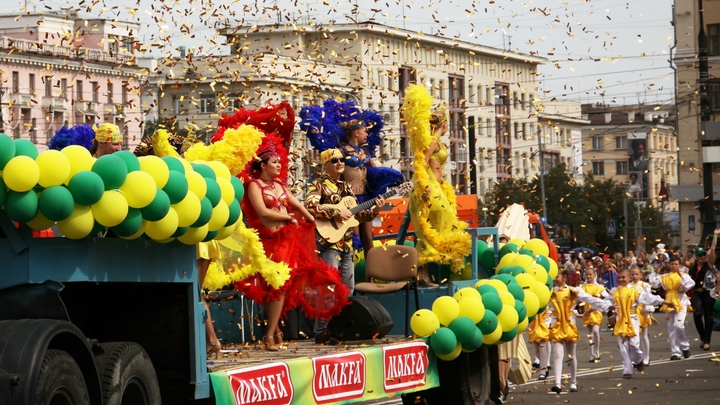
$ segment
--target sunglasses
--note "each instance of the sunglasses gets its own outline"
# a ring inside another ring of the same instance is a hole
[[[329,160],[330,163],[335,164],[342,162],[343,164],[345,161],[345,159],[343,158],[333,158]]]

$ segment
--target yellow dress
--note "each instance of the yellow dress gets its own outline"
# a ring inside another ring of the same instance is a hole
[[[679,296],[680,292],[679,290],[682,285],[682,275],[673,272],[662,276],[662,284],[666,292],[666,296],[665,301],[671,302],[675,304],[678,312],[683,307]],[[663,312],[676,312],[676,310],[671,307],[665,306],[667,305],[662,305],[660,309]]]
[[[640,329],[643,329],[651,325],[652,321],[651,317],[646,313],[644,304],[639,304],[636,310],[639,322]],[[633,285],[636,289],[641,292],[645,290],[646,288],[649,289],[649,285],[641,281]]]
[[[220,258],[220,251],[218,242],[216,240],[212,240],[208,242],[201,242],[196,245],[196,253],[198,259],[216,260]]]
[[[617,320],[614,327],[613,335],[627,338],[631,338],[637,336],[633,323],[632,316],[632,306],[635,302],[640,294],[641,293],[637,289],[625,287],[618,287],[613,294],[613,298],[617,309]]]
[[[585,311],[589,311],[589,314],[583,317],[583,326],[587,327],[589,326],[602,325],[603,320],[603,316],[602,312],[596,310],[592,310],[589,305],[585,305]],[[600,299],[605,289],[602,285],[596,284],[590,284],[585,283],[581,287],[585,292],[592,296]]]
[[[531,343],[538,343],[547,342],[549,339],[549,328],[545,322],[547,315],[547,309],[541,313],[538,313],[535,318],[530,324],[528,328],[528,341]]]
[[[576,342],[578,339],[578,330],[575,324],[572,320],[572,310],[576,302],[575,293],[568,287],[558,289],[553,291],[550,301],[553,307],[553,311],[552,315],[556,317],[556,322],[550,327],[549,336],[551,342]]]

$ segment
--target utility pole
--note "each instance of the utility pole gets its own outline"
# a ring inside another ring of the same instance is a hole
[[[536,136],[538,139],[538,148],[540,163],[540,173],[541,193],[542,211],[542,215],[545,219],[546,224],[548,220],[547,215],[546,202],[544,181],[545,169],[542,141],[540,134],[542,129],[538,129]]]
[[[710,121],[710,107],[708,95],[708,67],[707,38],[704,28],[704,13],[702,0],[698,0],[699,29],[698,38],[698,57],[700,109],[700,127],[699,131],[700,143],[703,150],[711,146],[711,141],[704,136],[704,131],[706,123]],[[703,188],[704,192],[702,230],[701,238],[699,244],[704,247],[706,238],[713,233],[716,223],[713,192],[712,175],[712,162],[705,162],[704,153],[703,154]]]

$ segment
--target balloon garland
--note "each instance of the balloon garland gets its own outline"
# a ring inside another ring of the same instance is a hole
[[[498,271],[489,279],[480,280],[472,287],[466,287],[458,290],[453,297],[447,296],[438,297],[434,302],[431,310],[422,309],[415,312],[410,321],[412,330],[417,336],[427,338],[430,347],[441,360],[454,360],[462,352],[471,352],[484,345],[489,346],[510,341],[525,330],[537,314],[544,311],[549,302],[552,290],[552,280],[557,276],[558,270],[557,264],[547,257],[547,245],[541,239],[533,239],[527,242],[515,240],[513,246],[507,247],[510,243],[504,245],[500,250],[502,256],[497,267]],[[478,251],[479,260],[490,270],[495,270],[495,265],[487,260],[485,252],[495,253],[484,243],[477,246],[484,251]],[[515,252],[527,250],[521,254]]]

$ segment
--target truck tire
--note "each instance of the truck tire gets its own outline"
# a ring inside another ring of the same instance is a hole
[[[73,358],[66,352],[62,350],[48,350],[45,354],[40,370],[35,393],[34,405],[90,405],[89,397],[84,379],[80,368]]]
[[[102,392],[104,405],[160,405],[162,400],[156,374],[149,356],[141,346],[132,342],[111,342],[100,344],[105,353],[98,358]]]

